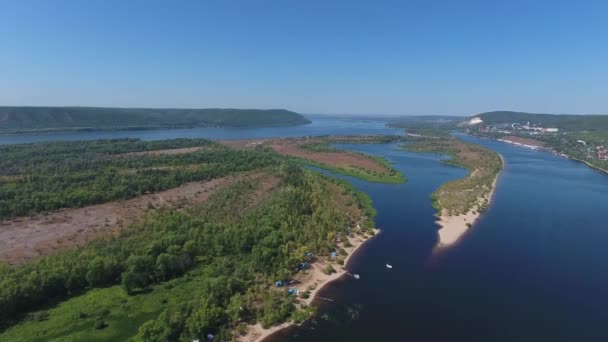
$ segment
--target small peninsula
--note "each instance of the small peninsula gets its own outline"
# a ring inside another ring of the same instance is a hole
[[[440,226],[438,244],[439,248],[450,246],[455,243],[471,228],[475,221],[489,205],[496,186],[497,178],[503,166],[503,159],[499,154],[481,146],[467,142],[447,134],[433,135],[433,131],[423,132],[408,135],[409,142],[403,146],[405,150],[420,152],[435,152],[451,156],[442,162],[462,167],[468,170],[468,174],[463,178],[445,183],[438,188],[432,195],[433,207],[437,210],[438,222]]]

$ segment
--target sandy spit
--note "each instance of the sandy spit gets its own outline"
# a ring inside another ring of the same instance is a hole
[[[481,214],[476,206],[463,215],[448,215],[445,210],[439,215],[439,219],[437,222],[441,228],[437,231],[439,236],[437,248],[441,249],[442,248],[448,247],[459,241],[463,236],[474,224]],[[489,196],[488,203],[491,205],[495,191],[498,178],[500,171],[493,181],[491,190],[487,197],[481,197],[478,199],[478,203],[482,203]],[[504,158],[499,154],[504,168]]]

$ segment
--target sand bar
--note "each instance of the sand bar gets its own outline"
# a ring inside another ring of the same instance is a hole
[[[464,215],[448,215],[446,210],[443,210],[439,217],[438,223],[440,227],[438,234],[439,236],[437,248],[443,248],[448,247],[459,241],[466,232],[470,229],[481,214],[479,211],[481,204],[487,199],[489,204],[491,204],[500,172],[496,176],[493,182],[489,193],[485,196],[478,199],[478,204],[471,209]],[[499,153],[503,165],[504,167],[504,158]]]

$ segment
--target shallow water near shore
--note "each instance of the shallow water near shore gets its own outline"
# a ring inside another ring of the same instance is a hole
[[[345,277],[324,289],[321,296],[333,299],[332,303],[321,303],[319,314],[302,326],[279,332],[268,340],[273,341],[529,341],[549,340],[570,341],[608,341],[605,323],[608,318],[608,261],[604,247],[608,244],[608,177],[582,164],[543,152],[521,148],[498,142],[462,136],[466,140],[482,144],[502,154],[507,164],[500,176],[493,204],[461,241],[449,248],[433,254],[437,236],[429,195],[443,182],[464,176],[465,170],[440,163],[438,155],[402,152],[389,145],[340,145],[346,148],[388,157],[408,177],[408,183],[399,185],[376,184],[341,176],[370,195],[378,212],[376,223],[384,232],[365,245],[349,264],[349,269],[361,275],[360,281]],[[385,269],[386,262],[394,265],[392,270]]]

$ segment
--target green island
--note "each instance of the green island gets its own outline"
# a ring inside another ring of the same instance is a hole
[[[468,172],[466,177],[445,183],[432,193],[433,206],[440,213],[445,212],[450,216],[466,214],[470,211],[478,212],[486,209],[489,203],[489,196],[493,188],[493,184],[503,165],[500,155],[495,152],[476,144],[466,142],[450,135],[426,135],[418,137],[408,136],[409,143],[403,145],[404,150],[418,152],[430,152],[448,155],[448,159],[441,160],[445,163],[465,168]],[[433,131],[426,131],[427,134]]]
[[[222,109],[218,108],[194,109],[115,108],[97,107],[12,107],[0,106],[0,133],[29,133],[59,131],[148,129],[201,127],[214,126],[245,127],[265,127],[301,125],[311,122],[298,113],[282,109],[271,109],[267,110],[253,109]]]
[[[405,183],[407,180],[403,173],[393,168],[389,161],[384,157],[369,155],[363,153],[348,151],[347,153],[363,158],[369,159],[384,168],[384,170],[373,170],[369,168],[355,165],[332,165],[327,163],[315,162],[311,160],[301,158],[298,160],[304,164],[325,169],[345,175],[363,179],[370,182],[394,184]],[[299,145],[303,149],[320,153],[346,153],[345,151],[329,146],[335,143],[389,143],[399,141],[403,138],[392,136],[377,136],[379,137],[356,138],[357,137],[339,139],[331,138],[326,138],[321,141]]]
[[[402,141],[403,136],[378,135],[376,136],[335,136],[292,138],[278,138],[234,141],[224,142],[230,146],[242,149],[268,149],[287,157],[294,161],[304,165],[316,167],[373,182],[384,183],[403,183],[407,180],[403,173],[395,169],[385,158],[352,151],[347,151],[332,147],[329,145],[343,143],[378,144],[383,144]]]
[[[82,142],[40,143],[1,147],[0,186],[3,234],[28,234],[23,228],[29,224],[57,225],[65,228],[77,222],[93,221],[81,231],[50,236],[33,251],[25,244],[12,246],[8,254],[0,254],[0,271],[0,341],[117,341],[191,341],[212,335],[219,340],[239,340],[257,323],[266,328],[285,321],[302,322],[315,309],[303,301],[313,288],[302,288],[301,295],[293,295],[289,287],[276,287],[275,281],[290,282],[311,265],[323,262],[325,273],[332,274],[356,244],[374,235],[372,218],[375,214],[369,198],[345,182],[322,176],[269,149],[238,150],[204,139],[185,139],[147,142],[131,139]],[[341,256],[334,265],[327,255],[338,249]],[[26,258],[29,252],[37,254],[35,258]]]

